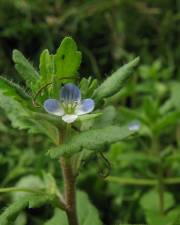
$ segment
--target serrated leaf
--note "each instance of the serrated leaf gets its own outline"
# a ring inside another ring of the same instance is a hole
[[[50,149],[49,153],[52,158],[58,158],[63,155],[70,155],[76,153],[80,151],[84,148],[88,148],[88,149],[93,151],[97,151],[107,144],[109,144],[113,143],[117,141],[121,141],[129,136],[135,132],[130,131],[127,126],[120,127],[116,126],[110,126],[101,129],[97,129],[85,131],[79,134],[73,136],[66,142],[60,146],[55,148]]]
[[[78,214],[79,222],[80,225],[102,225],[102,223],[100,220],[97,209],[92,205],[86,193],[82,192],[79,191],[77,194],[77,210]],[[53,218],[46,222],[44,225],[59,225],[60,222],[61,224],[62,225],[68,225],[68,223],[66,215],[64,212],[58,209],[56,209]]]
[[[77,49],[77,48],[76,44],[72,38],[68,37],[67,37],[62,40],[62,41],[55,55],[49,53],[47,49],[43,51],[40,57],[40,79],[33,85],[32,89],[35,95],[35,93],[36,93],[41,89],[41,95],[36,96],[36,101],[41,105],[44,101],[46,99],[50,96],[54,98],[55,98],[60,95],[59,94],[59,88],[61,87],[62,83],[71,82],[75,82],[78,69],[80,65],[81,61],[81,54]],[[46,87],[42,89],[41,88],[43,87]]]
[[[33,88],[32,87],[39,77],[39,75],[37,71],[34,68],[24,56],[20,51],[16,50],[14,50],[13,53],[13,60],[15,64],[15,67],[18,72],[21,76],[26,82],[26,83],[29,88]]]
[[[139,57],[137,57],[137,58],[121,67],[104,81],[95,91],[93,96],[97,101],[101,101],[100,100],[111,96],[118,92],[123,86],[125,82],[131,75],[132,69],[137,65],[139,61]]]
[[[77,72],[81,62],[81,51],[80,53],[77,49],[77,46],[75,42],[72,38],[68,37],[67,37],[65,38],[64,38],[59,47],[54,57],[55,64],[56,70],[56,75],[58,78],[67,77],[76,77]]]

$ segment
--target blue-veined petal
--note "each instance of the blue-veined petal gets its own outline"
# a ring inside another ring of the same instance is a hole
[[[80,115],[86,114],[92,112],[95,106],[95,104],[93,100],[91,99],[84,99],[86,100],[82,100],[81,103],[77,106],[75,110],[75,114]]]
[[[79,88],[75,85],[71,83],[67,83],[69,84],[66,84],[62,87],[60,96],[60,100],[64,102],[66,104],[75,102],[79,102],[81,98],[81,96]]]
[[[59,116],[60,116],[64,115],[64,111],[62,107],[61,106],[59,101],[55,99],[47,99],[44,103],[44,108],[48,113],[53,114]]]
[[[64,121],[67,123],[71,123],[75,121],[76,120],[78,116],[73,114],[67,114],[63,116],[62,119]]]

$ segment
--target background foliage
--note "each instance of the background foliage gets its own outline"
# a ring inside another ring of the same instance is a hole
[[[140,64],[132,79],[122,91],[107,99],[107,104],[113,105],[105,108],[102,119],[96,123],[97,130],[105,124],[110,126],[114,124],[120,125],[131,120],[140,120],[142,125],[139,137],[127,142],[118,142],[105,149],[107,157],[111,163],[111,172],[109,177],[104,180],[100,175],[104,167],[96,156],[90,155],[79,176],[78,188],[87,192],[91,201],[99,211],[104,224],[110,225],[120,223],[146,223],[156,225],[179,225],[180,211],[179,207],[180,199],[178,192],[180,180],[180,172],[179,168],[180,156],[179,150],[180,146],[180,100],[179,90],[180,86],[180,70],[179,66],[180,50],[178,43],[180,37],[179,14],[180,5],[179,1],[162,0],[136,1],[130,0],[74,1],[28,0],[0,0],[0,73],[22,85],[26,85],[18,77],[11,57],[13,49],[19,49],[32,62],[37,69],[40,52],[45,48],[54,53],[64,36],[71,36],[75,39],[82,54],[82,62],[79,72],[80,76],[91,77],[103,80],[116,69],[139,54],[141,59]],[[13,129],[3,110],[1,108],[0,123],[0,150],[1,186],[15,186],[20,182],[41,183],[42,171],[49,172],[55,176],[59,186],[63,185],[59,173],[59,164],[49,159],[44,151],[49,148],[50,144],[44,136],[31,134]],[[49,220],[54,213],[54,222],[63,216],[46,205],[35,209],[25,209],[15,223],[19,225],[32,224],[42,224]],[[2,194],[0,198],[0,205],[3,210],[16,196]],[[18,108],[16,117],[23,116],[27,113]],[[13,59],[18,65],[18,53],[14,51]],[[82,193],[80,198],[82,202],[88,197]],[[163,203],[164,215],[160,212]],[[30,204],[28,198],[23,204]],[[47,224],[51,224],[51,220]]]

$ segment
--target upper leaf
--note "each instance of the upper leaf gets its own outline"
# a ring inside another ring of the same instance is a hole
[[[38,72],[34,69],[34,68],[28,61],[20,51],[16,50],[14,50],[13,53],[13,60],[15,63],[15,67],[18,72],[26,82],[27,86],[30,88],[32,88],[33,85],[37,80],[39,76]]]
[[[123,86],[126,80],[130,77],[133,66],[134,67],[138,64],[139,60],[139,57],[137,57],[137,58],[121,67],[109,77],[98,87],[94,93],[94,98],[98,101],[104,98],[110,97],[111,96],[118,92]]]
[[[52,78],[55,73],[54,60],[54,56],[49,54],[49,52],[46,48],[41,54],[40,59],[40,67],[39,65],[40,71],[40,75],[44,80],[44,81],[48,82],[46,81],[52,80]]]
[[[37,99],[39,103],[41,103],[50,96],[56,98],[59,94],[59,89],[62,83],[71,82],[75,82],[76,75],[81,62],[81,54],[77,49],[77,48],[76,44],[72,38],[68,37],[67,37],[62,40],[62,41],[58,49],[57,50],[56,54],[50,54],[48,50],[47,49],[42,52],[40,58],[40,78],[33,87],[33,92],[36,93],[43,87],[46,87],[41,90],[41,95],[39,95]]]
[[[75,77],[77,73],[77,71],[80,65],[81,61],[81,52],[77,51],[77,46],[75,42],[72,38],[68,37],[64,38],[54,57],[56,70],[56,76],[59,78],[70,77]]]
[[[1,91],[5,94],[9,96],[11,96],[17,98],[18,94],[21,98],[28,99],[31,97],[25,92],[25,90],[17,84],[12,81],[9,80],[4,77],[0,76],[0,83]]]
[[[126,138],[135,132],[130,131],[127,126],[120,127],[116,126],[109,126],[104,128],[100,129],[89,130],[76,135],[75,135],[61,146],[54,148],[49,151],[50,156],[53,158],[59,158],[59,156],[64,155],[70,155],[78,152],[84,148],[86,148],[90,150],[96,150],[101,149],[104,145],[116,142],[116,141],[120,141]]]

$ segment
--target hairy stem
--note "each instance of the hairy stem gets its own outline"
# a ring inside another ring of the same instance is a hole
[[[71,158],[61,157],[60,159],[60,163],[63,177],[64,185],[64,189],[65,205],[65,209],[66,211],[69,224],[70,225],[79,225],[77,216],[76,207],[76,178],[74,174],[73,175],[73,170],[71,160]],[[64,142],[64,138],[66,139],[70,136],[71,130],[71,125],[69,124],[67,124],[65,133],[62,138],[61,141],[62,144]]]
[[[61,157],[60,161],[63,175],[64,183],[64,191],[66,206],[66,210],[69,223],[69,225],[78,225],[78,222],[76,208],[76,197],[75,182],[75,177],[72,170],[71,160],[69,158]]]

